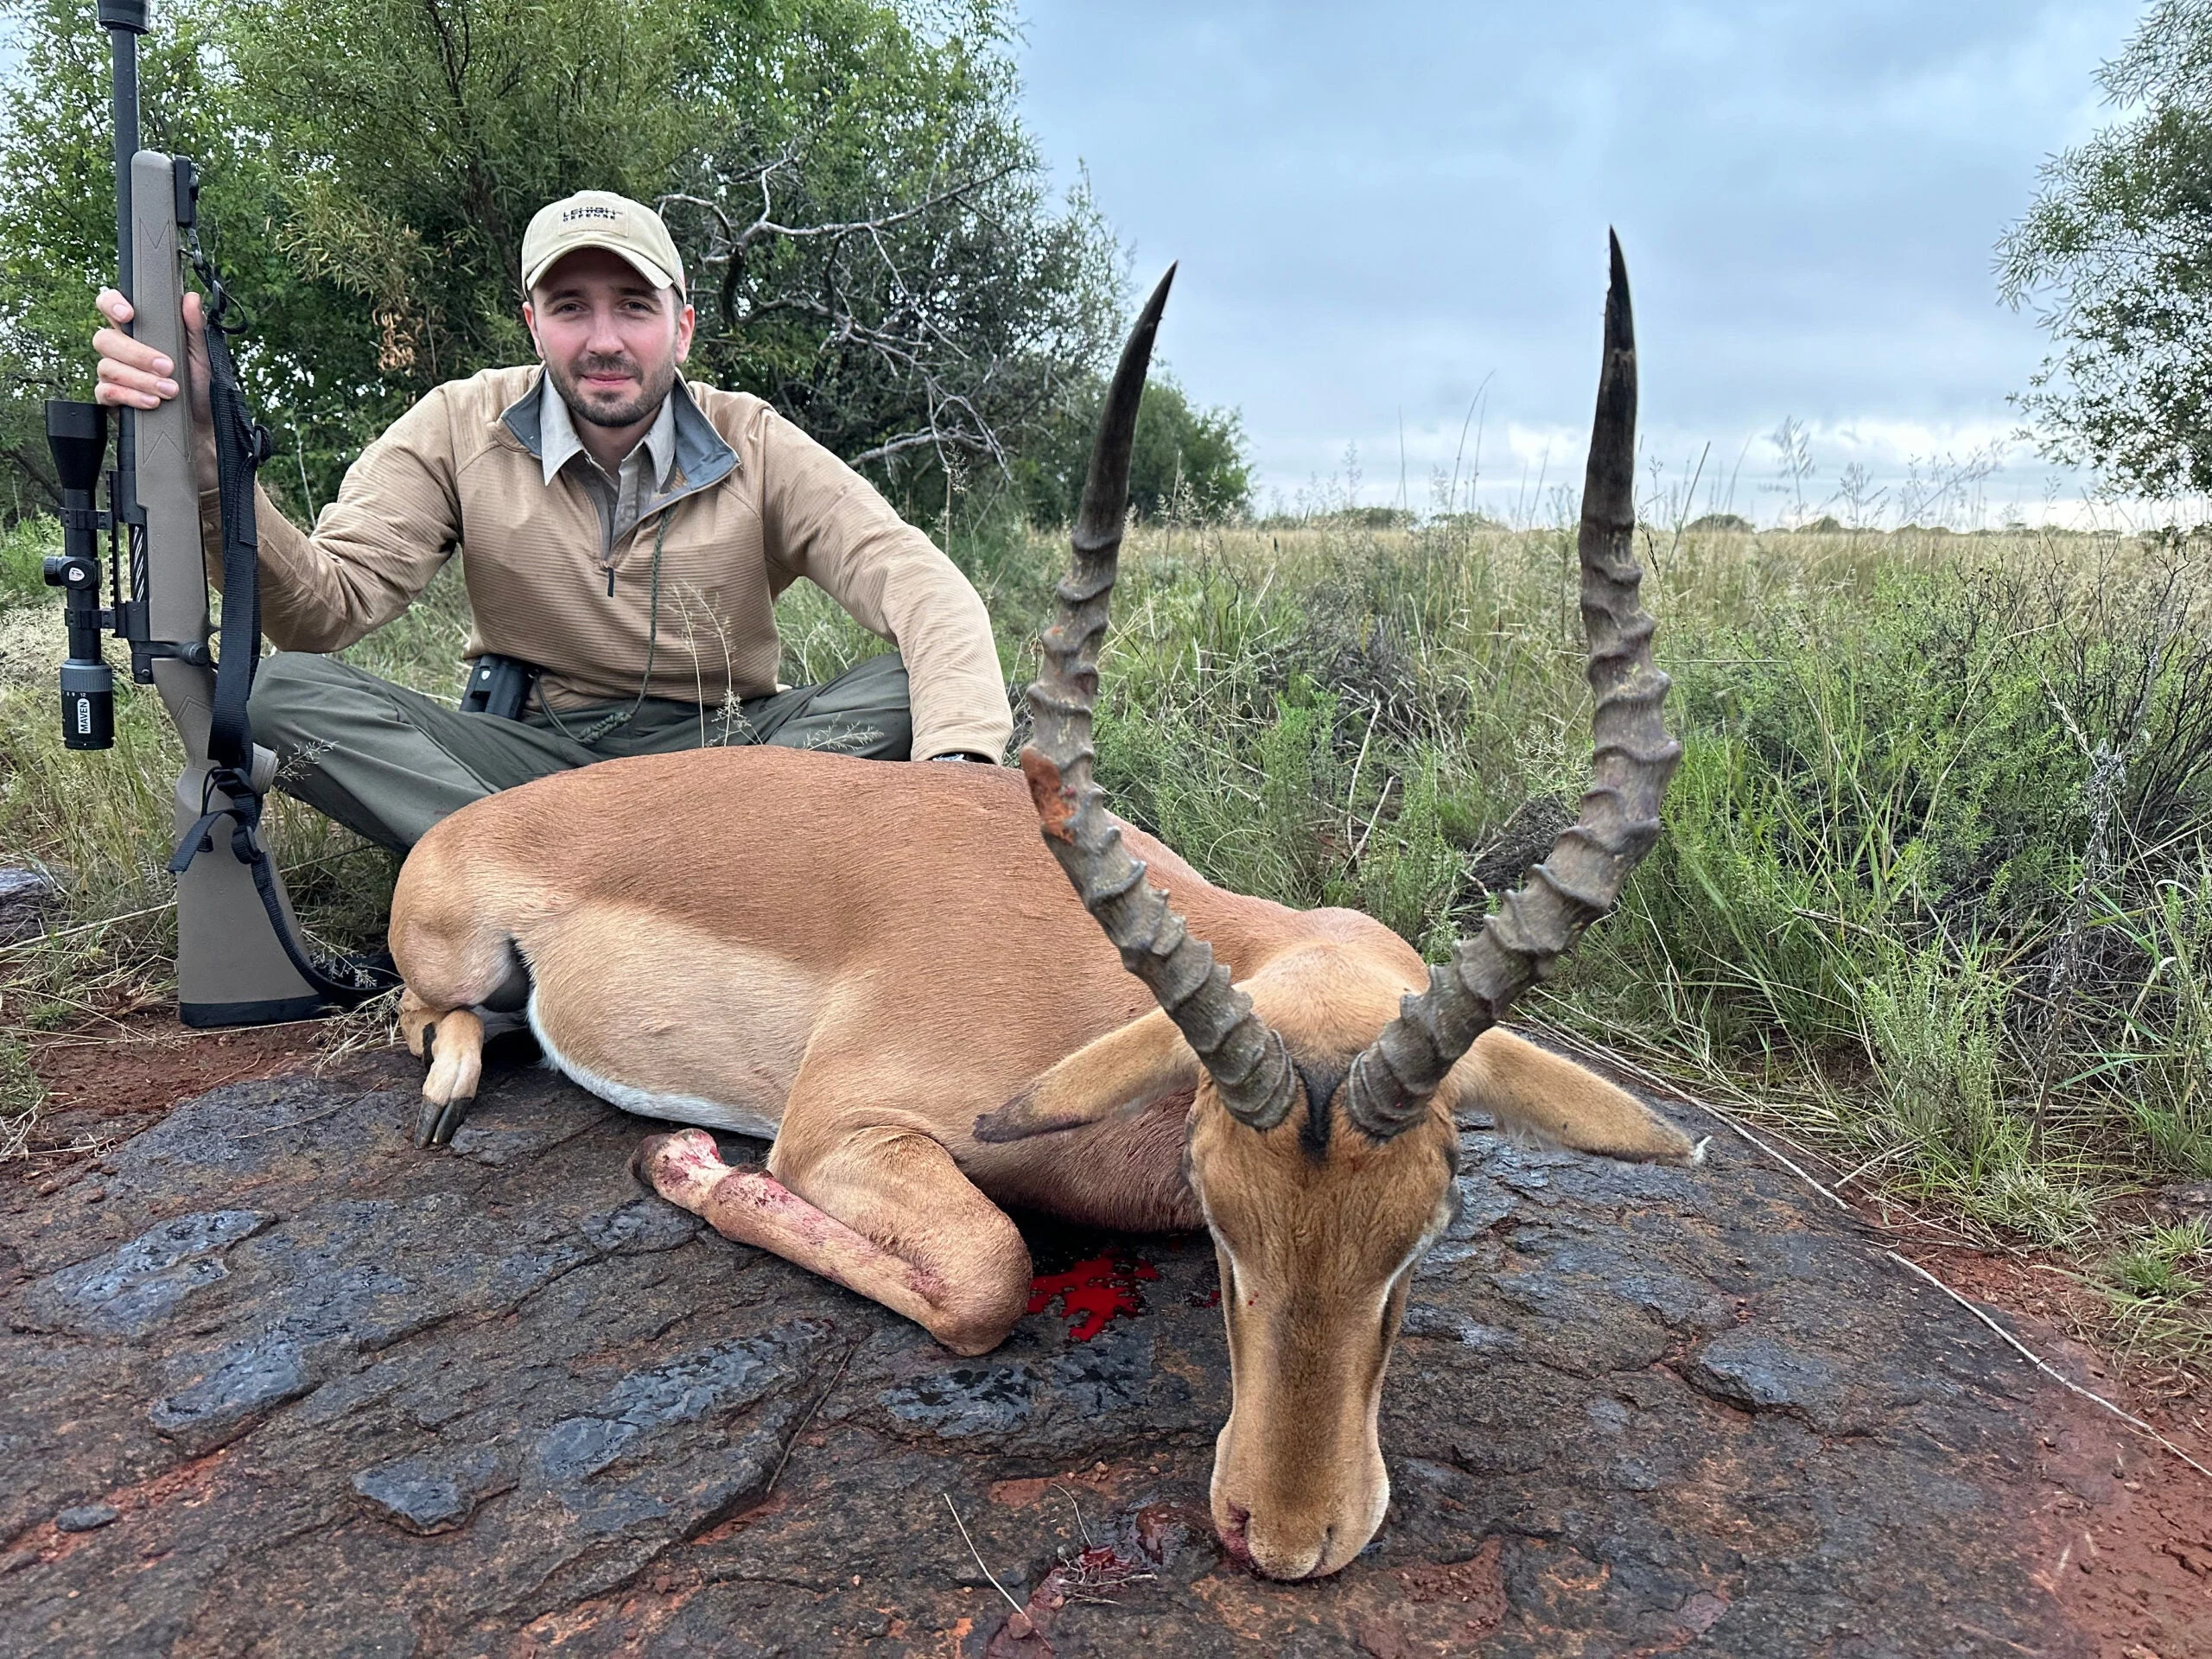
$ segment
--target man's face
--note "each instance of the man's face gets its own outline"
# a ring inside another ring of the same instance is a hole
[[[595,247],[572,252],[543,273],[524,308],[524,319],[552,381],[575,419],[604,428],[627,428],[652,419],[672,386],[677,365],[686,359],[695,315],[677,289],[657,289],[618,254]]]

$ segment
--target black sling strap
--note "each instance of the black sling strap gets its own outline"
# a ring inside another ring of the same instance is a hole
[[[224,592],[216,686],[209,741],[209,755],[217,766],[244,772],[251,770],[251,741],[248,708],[261,642],[257,525],[254,494],[256,475],[271,445],[267,429],[251,418],[237,381],[224,315],[229,301],[195,247],[195,262],[216,298],[207,309],[205,331],[211,370],[210,400],[218,462]]]
[[[230,349],[229,296],[200,248],[195,226],[189,233],[189,257],[208,294],[204,315],[222,534],[223,603],[208,749],[211,766],[203,791],[200,816],[180,841],[168,868],[181,876],[197,856],[213,850],[216,822],[226,817],[232,822],[232,855],[250,867],[257,891],[285,956],[315,993],[347,1008],[397,986],[400,978],[390,967],[358,958],[319,962],[301,945],[284,912],[272,861],[260,836],[264,798],[252,785],[252,741],[248,709],[262,641],[254,476],[270,450],[270,435],[247,410]],[[229,804],[213,804],[218,793]]]

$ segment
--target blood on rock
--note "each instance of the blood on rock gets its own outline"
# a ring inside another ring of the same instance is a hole
[[[1080,1262],[1063,1272],[1034,1277],[1027,1312],[1033,1315],[1044,1312],[1058,1300],[1062,1315],[1072,1321],[1067,1334],[1073,1340],[1089,1342],[1116,1318],[1141,1313],[1145,1306],[1138,1284],[1160,1279],[1158,1268],[1142,1259],[1101,1255]]]

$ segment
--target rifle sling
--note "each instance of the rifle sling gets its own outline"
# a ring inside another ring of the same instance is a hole
[[[206,331],[211,372],[210,401],[217,455],[224,579],[219,655],[208,751],[213,763],[247,776],[251,772],[251,741],[248,707],[261,641],[255,476],[267,446],[267,432],[249,417],[238,387],[225,328],[216,316],[208,316]]]
[[[400,983],[396,972],[362,958],[344,958],[325,965],[303,949],[284,910],[273,861],[259,835],[264,798],[252,785],[252,741],[248,709],[262,640],[254,476],[270,449],[268,431],[251,419],[238,383],[219,296],[205,319],[211,375],[210,402],[218,464],[224,597],[208,747],[212,765],[203,788],[201,816],[181,839],[168,868],[180,877],[200,853],[213,851],[214,823],[226,816],[232,819],[231,853],[249,868],[270,924],[291,964],[315,993],[341,1007],[353,1007]],[[221,287],[204,268],[212,293],[221,296]],[[219,791],[229,804],[210,804]]]

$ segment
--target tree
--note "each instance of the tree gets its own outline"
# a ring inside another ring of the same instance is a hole
[[[2155,0],[2120,56],[2102,66],[2096,79],[2110,102],[2127,111],[2083,144],[2049,161],[2031,207],[1998,245],[2001,290],[2013,304],[2035,303],[2054,346],[2019,403],[2041,422],[2041,446],[2053,459],[2094,467],[2113,489],[2152,495],[2212,489],[2212,0]]]
[[[1130,505],[1139,518],[1155,518],[1173,512],[1212,521],[1234,517],[1249,507],[1250,470],[1239,416],[1233,409],[1193,409],[1182,388],[1167,373],[1154,372],[1141,401],[1131,461]],[[1072,388],[1052,421],[1023,457],[1023,501],[1032,522],[1048,525],[1071,522],[1077,512],[1103,393],[1103,381],[1092,377]]]
[[[279,442],[270,481],[326,499],[353,453],[432,384],[531,354],[518,316],[520,238],[537,207],[581,187],[610,188],[662,205],[684,254],[701,317],[692,372],[765,396],[831,448],[868,467],[912,512],[935,512],[956,489],[1000,476],[1071,380],[1092,373],[1113,343],[1122,308],[1119,250],[1084,194],[1055,208],[1034,146],[1018,123],[1006,0],[898,6],[864,0],[175,0],[147,40],[149,133],[169,130],[207,165],[211,218],[257,326],[240,346],[241,371]],[[83,0],[19,3],[26,55],[1,99],[0,361],[61,378],[84,359],[89,289],[106,270],[103,42]]]
[[[702,358],[727,380],[768,396],[832,448],[876,472],[912,509],[934,510],[944,487],[1006,477],[1014,449],[1029,441],[1069,378],[1090,373],[1116,342],[1122,315],[1119,251],[1080,187],[1060,213],[1047,213],[1039,157],[1010,114],[1018,92],[999,10],[978,3],[965,9],[962,29],[925,39],[878,6],[815,6],[801,22],[773,80],[780,95],[732,111],[730,130],[700,155],[670,212],[699,248]]]
[[[0,94],[0,454],[16,489],[16,509],[59,504],[44,439],[43,400],[90,394],[94,292],[113,278],[115,219],[107,36],[97,26],[90,0],[36,0],[9,8],[22,58]],[[206,201],[211,220],[225,220],[265,199],[267,175],[254,150],[234,143],[202,69],[208,40],[188,18],[177,18],[147,37],[141,55],[144,143],[195,156],[208,171]],[[285,286],[281,259],[253,257],[232,260],[241,289],[272,297]]]

